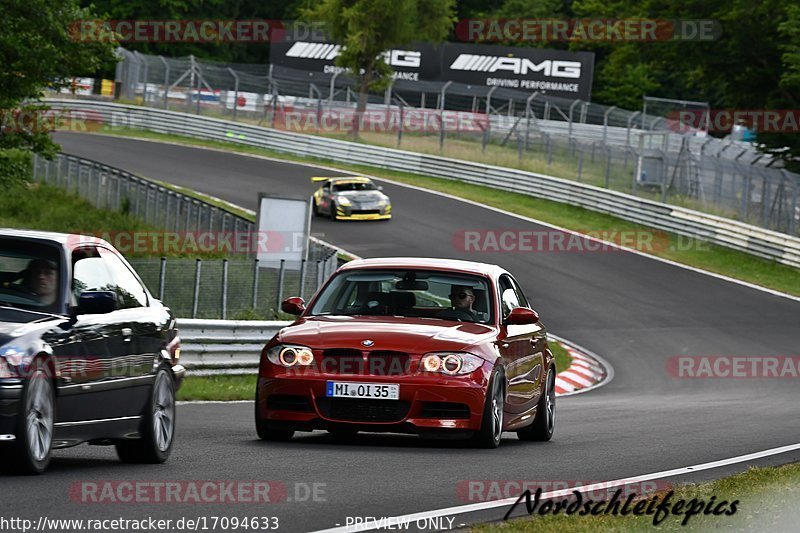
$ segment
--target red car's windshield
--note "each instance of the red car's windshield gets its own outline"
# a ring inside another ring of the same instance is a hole
[[[418,270],[358,270],[339,273],[324,290],[309,311],[308,315],[364,315],[422,317],[484,323],[492,323],[491,294],[488,281],[483,277],[456,273]]]

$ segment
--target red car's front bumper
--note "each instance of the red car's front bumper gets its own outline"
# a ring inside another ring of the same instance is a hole
[[[379,431],[413,433],[439,432],[447,429],[448,433],[471,432],[480,429],[487,387],[492,368],[490,363],[486,363],[470,375],[456,377],[437,374],[416,374],[388,376],[325,374],[310,370],[306,372],[273,366],[261,372],[257,390],[257,409],[261,418],[276,427],[305,431],[346,427],[366,431]],[[390,384],[399,384],[399,400],[331,398],[326,396],[327,381]]]

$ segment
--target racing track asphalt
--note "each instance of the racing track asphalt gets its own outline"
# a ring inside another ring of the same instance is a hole
[[[391,516],[465,504],[456,492],[459,480],[525,480],[604,481],[702,463],[800,442],[798,379],[674,379],[665,371],[667,358],[678,355],[797,355],[800,332],[800,302],[626,252],[476,253],[459,251],[453,244],[453,234],[464,229],[548,230],[542,226],[459,201],[387,183],[384,191],[392,197],[394,219],[386,223],[339,223],[314,219],[313,234],[364,257],[406,255],[460,258],[498,263],[514,273],[548,329],[601,355],[613,365],[617,375],[610,384],[592,392],[559,400],[556,436],[551,443],[522,443],[509,433],[498,451],[475,450],[447,442],[428,442],[405,436],[362,435],[355,443],[337,443],[324,433],[302,434],[290,443],[261,443],[255,439],[251,404],[182,406],[174,455],[165,466],[134,467],[118,464],[111,449],[84,446],[56,453],[51,470],[42,478],[4,479],[0,491],[4,507],[20,516],[79,517],[174,517],[223,513],[230,516],[278,514],[283,531],[307,531],[343,524],[346,516]],[[309,176],[336,174],[310,167],[194,148],[113,137],[61,133],[55,136],[64,151],[219,197],[254,210],[258,192],[309,194],[315,189]],[[263,507],[240,505],[78,505],[69,500],[68,489],[72,482],[97,479],[185,480],[190,479],[266,479],[293,482],[326,483],[326,502],[292,502]],[[679,480],[706,479],[745,469],[748,464],[779,464],[800,459],[800,451],[683,477]],[[459,517],[456,522],[501,518],[506,508]]]

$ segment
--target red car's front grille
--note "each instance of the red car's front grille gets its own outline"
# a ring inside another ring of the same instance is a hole
[[[410,408],[410,403],[405,401],[393,400],[338,398],[317,398],[317,405],[322,415],[328,418],[336,420],[362,422],[399,422],[405,418]]]
[[[322,352],[322,357],[317,363],[317,369],[324,373],[335,374],[364,375],[387,375],[391,376],[402,375],[409,373],[410,355],[402,352],[376,350],[368,352],[352,349],[327,349]]]
[[[368,354],[369,373],[372,375],[386,375],[390,376],[399,375],[403,375],[409,373],[409,363],[410,359],[408,353],[389,351],[373,351]]]

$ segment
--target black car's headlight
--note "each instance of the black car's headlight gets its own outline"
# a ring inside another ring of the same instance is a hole
[[[478,356],[465,352],[437,352],[424,355],[420,362],[420,371],[427,372],[443,373],[449,375],[463,375],[471,373],[480,368],[485,361]]]
[[[278,344],[267,351],[267,359],[274,364],[285,367],[300,366],[308,366],[313,363],[314,357],[311,349],[305,346],[285,344]]]

